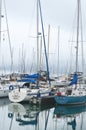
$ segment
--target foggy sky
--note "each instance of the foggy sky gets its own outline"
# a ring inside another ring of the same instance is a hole
[[[19,61],[19,57],[21,58],[19,50],[22,51],[22,45],[25,52],[26,49],[26,60],[27,60],[31,63],[32,58],[31,57],[33,53],[33,47],[34,49],[36,47],[36,43],[34,46],[34,44],[36,40],[35,38],[30,38],[36,36],[36,13],[36,0],[5,0],[7,13],[8,22],[10,35],[12,50],[13,48],[13,57],[14,61]],[[51,27],[50,47],[50,53],[55,53],[58,51],[56,50],[58,39],[58,25],[60,28],[60,49],[61,63],[62,61],[64,62],[65,60],[65,66],[67,63],[69,52],[69,46],[70,46],[68,42],[70,35],[75,13],[76,9],[77,0],[41,0],[42,11],[44,26],[45,30],[45,34],[46,36],[48,31],[48,27],[49,23]],[[85,13],[86,1],[84,0],[81,1],[82,11],[83,30],[84,36],[85,37],[86,24],[86,15]],[[2,10],[4,10],[3,5],[3,1],[2,4]],[[55,60],[57,60],[57,56],[55,56],[54,57]],[[2,30],[6,27],[1,26],[3,27]],[[4,14],[4,11],[1,12]],[[4,22],[4,26],[6,26],[5,24]],[[2,42],[3,44],[3,40],[2,38]],[[9,52],[7,55],[9,56]],[[5,56],[3,56],[4,58],[5,60]],[[4,45],[5,44],[1,45],[4,46]],[[6,47],[3,48],[6,49]],[[52,58],[53,56],[53,55],[51,56]],[[46,37],[47,40],[47,35]],[[1,35],[3,36],[3,34]],[[85,39],[84,37],[84,41]],[[4,36],[5,37],[7,36]],[[27,64],[28,66],[28,63]],[[56,59],[55,58],[56,57]]]

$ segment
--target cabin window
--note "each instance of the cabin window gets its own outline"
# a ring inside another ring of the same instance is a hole
[[[73,90],[67,90],[66,93],[67,95],[71,95],[72,91]]]

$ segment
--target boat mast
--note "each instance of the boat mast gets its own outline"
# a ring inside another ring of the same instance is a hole
[[[41,71],[42,63],[42,36],[40,32],[40,63],[39,67],[40,65],[40,69]]]
[[[80,24],[81,28],[81,46],[82,58],[82,72],[84,72],[84,63],[83,50],[83,32],[82,28],[83,30],[82,25],[82,18],[81,5],[81,1],[80,3],[80,14],[81,20],[80,18],[81,26]]]
[[[50,37],[50,24],[48,27],[48,41],[47,52],[47,56],[49,60],[49,49]]]
[[[57,65],[58,70],[57,68],[58,71],[57,74],[58,72],[57,76],[58,78],[59,74],[59,37],[60,31],[60,27],[58,27],[58,67]]]
[[[37,1],[37,74],[39,70],[39,34],[38,36],[39,30],[39,13],[38,4],[38,0]]]
[[[77,36],[76,49],[76,72],[77,74],[78,64],[78,51],[79,39],[79,12],[80,4],[80,0],[77,0],[77,6],[78,4],[77,11]]]
[[[41,4],[40,0],[38,0],[39,7],[40,13],[41,22],[42,30],[43,39],[44,45],[44,50],[45,54],[46,64],[48,76],[49,85],[50,83],[50,78],[49,69],[48,60],[46,47],[45,37],[44,30],[43,20],[42,15]]]
[[[10,36],[8,23],[7,13],[6,8],[5,0],[4,1],[4,6],[6,19],[6,23],[8,36],[9,44],[10,51],[11,61],[11,72],[13,72],[13,54],[11,44]]]
[[[39,71],[39,34],[38,36],[39,28],[39,13],[38,4],[38,0],[37,1],[37,20],[36,18],[37,24],[37,74]],[[37,78],[37,87],[39,83],[38,79]]]

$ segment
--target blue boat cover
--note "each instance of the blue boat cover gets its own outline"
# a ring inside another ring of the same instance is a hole
[[[37,80],[33,79],[24,78],[20,80],[17,80],[17,82],[25,82],[32,83],[36,83],[36,81]]]
[[[70,84],[69,85],[69,86],[75,84],[77,84],[78,79],[78,75],[76,74],[74,74],[73,78]]]
[[[39,78],[41,76],[38,74],[33,74],[31,75],[27,75],[22,78]]]

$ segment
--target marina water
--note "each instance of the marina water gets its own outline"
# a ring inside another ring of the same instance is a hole
[[[0,118],[1,116],[0,123],[0,130],[35,130],[85,130],[86,128],[86,106],[84,105],[78,106],[59,106],[55,104],[56,105],[51,105],[49,104],[44,106],[40,105],[32,105],[29,103],[21,103],[23,104],[17,103],[11,103],[8,98],[3,98],[5,99],[0,99]]]

